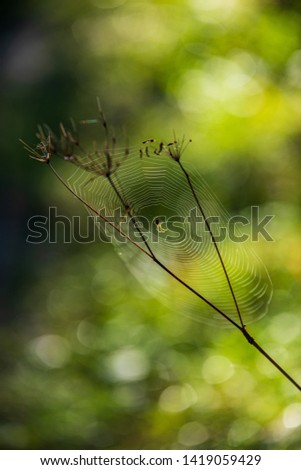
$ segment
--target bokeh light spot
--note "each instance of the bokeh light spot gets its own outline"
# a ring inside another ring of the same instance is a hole
[[[126,349],[122,349],[112,354],[108,359],[107,364],[110,374],[112,378],[118,381],[130,381],[128,382],[144,379],[147,375],[149,371],[150,367],[149,362],[143,352],[137,349],[131,348]]]
[[[301,426],[301,404],[299,403],[293,403],[288,406],[284,411],[283,416],[283,422],[285,427],[288,428],[295,428]]]
[[[58,335],[48,334],[49,335],[44,335],[34,339],[31,344],[31,349],[39,360],[46,366],[50,368],[60,368],[66,365],[70,358],[70,349],[68,341],[64,338]]]
[[[269,331],[272,338],[278,343],[286,344],[290,342],[300,335],[301,325],[300,318],[292,313],[281,313],[274,318],[269,328]]]
[[[193,388],[187,384],[182,385],[174,385],[170,386],[163,391],[160,396],[159,401],[159,405],[162,410],[171,413],[177,413],[183,411],[188,408],[196,402],[197,398],[196,394]]]
[[[216,384],[224,382],[230,378],[233,374],[233,365],[228,359],[223,356],[217,355],[213,355],[208,358],[204,363],[202,369],[202,374],[206,382],[212,384]]]
[[[241,443],[246,441],[252,438],[260,429],[260,425],[254,421],[242,418],[235,421],[231,427],[228,436],[228,441],[230,445],[237,446]]]
[[[193,422],[189,422],[182,426],[179,431],[178,436],[178,442],[183,445],[187,447],[193,447],[201,444],[207,440],[209,436],[208,432],[205,426],[198,422],[194,421]]]

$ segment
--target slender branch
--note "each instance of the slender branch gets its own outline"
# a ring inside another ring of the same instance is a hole
[[[242,330],[242,332],[250,344],[254,346],[262,355],[280,371],[299,391],[301,391],[301,385],[296,382],[276,361],[259,345],[253,337],[249,335],[244,326]]]
[[[231,282],[226,268],[215,238],[202,206],[201,205],[198,197],[195,191],[189,175],[181,163],[180,159],[177,160],[177,162],[186,179],[193,196],[198,207],[204,220],[206,226],[210,234],[210,236],[217,254],[223,270],[235,305],[238,315],[240,323],[242,328],[244,328],[244,324],[243,322],[241,313],[238,304]]]
[[[107,175],[107,178],[112,188],[122,204],[126,212],[128,212],[131,217],[131,222],[133,223],[134,227],[138,232],[150,255],[155,260],[155,256],[150,246],[145,237],[138,224],[137,223],[136,217],[132,212],[131,208],[125,201],[118,190],[112,179],[110,175]]]
[[[210,234],[213,244],[215,248],[224,272],[232,297],[234,301],[241,325],[240,330],[250,344],[254,346],[260,353],[282,373],[297,389],[301,391],[301,387],[280,365],[265,351],[247,331],[243,322],[241,313],[238,304],[230,279],[222,257],[215,238],[200,202],[198,197],[195,191],[190,177],[186,170],[179,159],[175,159],[184,174],[190,189],[196,202],[199,209],[204,219],[207,228]]]
[[[145,248],[133,240],[109,219],[100,213],[88,203],[80,196],[74,192],[57,172],[50,162],[51,150],[51,140],[50,133],[48,138],[44,137],[40,145],[37,149],[30,148],[26,143],[22,142],[25,147],[30,153],[30,157],[42,162],[46,163],[54,174],[68,191],[87,207],[91,211],[131,243],[174,279],[218,313],[240,331],[249,343],[253,346],[285,377],[301,392],[301,387],[254,339],[247,331],[243,323],[241,314],[233,288],[220,252],[215,238],[209,223],[206,219],[205,214],[193,186],[189,175],[183,166],[180,161],[180,155],[176,158],[170,153],[171,157],[178,163],[186,179],[198,207],[203,217],[223,269],[239,318],[240,324],[235,321],[197,291],[180,278],[159,260],[155,255],[136,221],[136,217],[122,196],[111,177],[111,158],[108,146],[104,153],[107,160],[107,173],[102,176],[106,176],[112,188],[128,214],[131,215],[131,221],[138,232]],[[102,123],[105,128],[107,136],[107,125],[101,112]],[[78,142],[72,138],[72,143],[79,147]],[[162,143],[158,151],[160,153],[163,147]],[[82,166],[82,169],[86,170],[88,169]]]
[[[157,258],[151,249],[139,227],[136,224],[135,220],[133,220],[134,225],[140,234],[141,238],[147,249],[145,249],[133,240],[112,222],[96,210],[82,198],[73,191],[57,172],[48,159],[46,162],[52,171],[69,192],[70,192],[90,210],[93,212],[105,222],[109,224],[110,226],[151,259],[168,274],[174,279],[204,302],[228,321],[241,332],[248,342],[250,344],[256,348],[260,354],[261,354],[284,376],[301,392],[301,386],[276,362],[256,341],[247,331],[243,323],[241,325],[237,323],[230,317],[221,310],[174,273]],[[126,210],[131,210],[127,205],[110,177],[108,178],[113,189]],[[189,176],[183,167],[184,172]],[[192,185],[191,186],[193,193],[194,191]],[[190,178],[189,181],[191,185]]]

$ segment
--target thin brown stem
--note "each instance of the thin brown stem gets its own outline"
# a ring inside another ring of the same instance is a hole
[[[301,390],[301,385],[298,384],[281,366],[266,352],[246,330],[243,326],[242,332],[246,338],[248,342],[256,348],[263,356],[281,372],[300,392]]]
[[[301,386],[276,362],[255,340],[247,331],[243,323],[241,325],[237,323],[230,317],[212,303],[175,274],[156,257],[139,228],[139,232],[143,242],[147,249],[145,249],[134,241],[117,226],[112,222],[96,210],[82,198],[73,191],[57,172],[48,159],[47,163],[51,170],[54,174],[66,188],[70,192],[90,210],[107,223],[115,230],[124,237],[137,248],[151,259],[168,274],[174,279],[204,302],[228,321],[241,332],[248,342],[250,344],[256,348],[260,354],[261,354],[285,377],[301,392]],[[126,204],[118,190],[112,181],[112,179],[109,179],[112,187],[125,209],[130,209]],[[189,178],[191,189],[194,193],[193,187]],[[133,220],[136,229],[138,227]],[[184,168],[185,174],[189,176]]]
[[[155,260],[155,256],[150,246],[145,237],[138,224],[137,223],[136,217],[132,212],[131,208],[130,207],[123,198],[118,189],[114,183],[110,175],[108,175],[107,178],[111,186],[118,198],[122,204],[125,210],[131,217],[131,222],[133,223],[134,227],[138,232],[140,237],[147,249],[150,255]]]
[[[243,322],[241,313],[238,304],[231,282],[226,268],[216,240],[210,226],[202,206],[196,193],[189,175],[183,166],[179,158],[177,162],[186,179],[192,194],[199,209],[204,220],[206,226],[209,233],[220,262],[227,281],[227,283],[231,293],[239,319],[242,328],[244,328],[244,324]]]

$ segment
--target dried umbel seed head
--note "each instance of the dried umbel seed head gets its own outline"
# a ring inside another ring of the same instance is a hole
[[[33,148],[23,143],[31,158],[46,163],[68,190],[81,201],[92,214],[98,215],[104,226],[108,227],[112,242],[116,245],[131,269],[146,287],[154,280],[160,280],[162,273],[172,282],[177,283],[177,289],[172,285],[171,291],[174,300],[176,294],[176,308],[182,310],[189,309],[197,313],[197,318],[206,321],[214,320],[235,327],[251,345],[272,364],[301,392],[301,387],[255,340],[246,329],[245,324],[258,318],[265,313],[272,295],[272,285],[265,267],[252,250],[241,244],[234,245],[229,237],[223,243],[217,243],[216,231],[227,223],[227,214],[200,175],[187,170],[182,161],[182,155],[190,141],[175,139],[167,144],[150,139],[143,141],[144,149],[140,146],[116,148],[116,138],[110,136],[109,128],[99,104],[99,117],[94,123],[100,124],[105,134],[105,144],[87,152],[79,142],[78,135],[74,125],[71,132],[61,125],[58,139],[47,126],[39,129],[37,146]],[[181,217],[182,229],[187,227],[187,221],[200,224],[194,236],[190,233],[188,238],[170,239],[165,219],[176,223]],[[50,160],[55,155],[77,166],[76,175],[69,178],[67,182],[58,174]],[[141,224],[140,216],[156,223]],[[118,210],[122,217],[115,217]],[[208,222],[214,217],[215,223]],[[150,269],[150,262],[155,270]]]

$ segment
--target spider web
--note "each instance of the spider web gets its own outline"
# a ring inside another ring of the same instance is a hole
[[[163,153],[157,154],[151,151],[143,152],[137,146],[126,150],[115,148],[112,160],[111,182],[105,175],[106,159],[105,153],[78,157],[74,162],[78,167],[74,174],[68,179],[68,184],[73,192],[89,204],[94,212],[101,213],[132,240],[147,251],[145,241],[157,259],[175,274],[236,322],[239,323],[238,313],[225,274],[210,233],[202,217],[192,192],[179,165],[169,156]],[[236,243],[230,239],[228,230],[230,217],[204,180],[199,172],[189,169],[189,175],[195,192],[206,217],[214,217],[214,223],[210,224],[211,231],[217,241],[222,233],[224,239],[218,242],[218,247],[231,283],[241,314],[244,325],[256,320],[266,313],[272,294],[272,286],[269,276],[263,263],[247,243]],[[96,223],[114,245],[129,269],[144,287],[169,304],[171,308],[203,322],[225,326],[230,324],[221,315],[190,292],[165,272],[133,244],[101,219],[97,218]]]

